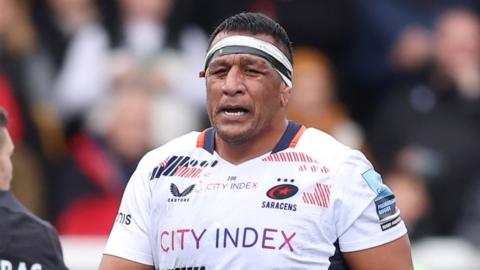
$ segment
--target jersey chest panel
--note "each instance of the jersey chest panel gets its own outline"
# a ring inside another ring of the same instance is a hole
[[[158,269],[169,269],[181,266],[188,267],[204,267],[210,269],[296,269],[305,268],[305,265],[318,266],[328,266],[328,258],[335,252],[333,244],[335,240],[333,203],[335,198],[335,189],[328,175],[328,168],[302,153],[293,152],[277,159],[267,155],[237,166],[230,164],[211,155],[198,151],[189,156],[176,156],[176,161],[169,161],[163,164],[163,171],[151,184],[152,193],[151,208],[152,223],[150,229],[155,238],[151,239]],[[262,261],[249,259],[258,257],[258,253],[263,257]]]

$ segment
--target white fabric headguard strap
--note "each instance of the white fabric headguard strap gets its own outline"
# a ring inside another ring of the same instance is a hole
[[[284,53],[271,43],[248,36],[234,35],[225,38],[214,44],[207,54],[206,57],[204,70],[206,71],[211,61],[218,56],[233,54],[251,54],[259,56],[270,62],[286,84],[290,87],[292,87],[292,76],[293,70],[292,65]]]

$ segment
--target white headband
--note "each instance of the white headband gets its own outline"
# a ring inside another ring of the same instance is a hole
[[[239,54],[243,53],[257,55],[269,61],[284,81],[289,87],[292,87],[292,74],[293,70],[292,65],[284,53],[271,43],[248,36],[234,35],[225,38],[214,44],[207,54],[206,57],[204,70],[206,71],[211,61],[218,56],[232,54]]]

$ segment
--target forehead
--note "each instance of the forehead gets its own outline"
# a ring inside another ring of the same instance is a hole
[[[255,55],[244,53],[246,54],[231,54],[220,56],[217,57],[212,60],[209,66],[211,68],[217,66],[229,65],[233,64],[233,62],[238,60],[239,65],[255,65],[259,67],[271,67],[271,64],[266,60],[261,57]]]

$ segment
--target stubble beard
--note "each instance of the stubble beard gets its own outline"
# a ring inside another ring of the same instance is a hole
[[[248,141],[254,136],[253,131],[254,129],[251,127],[249,127],[245,130],[237,132],[230,132],[227,130],[223,129],[214,122],[213,122],[212,126],[214,127],[216,131],[216,135],[222,140],[228,144],[235,145],[240,145]]]

